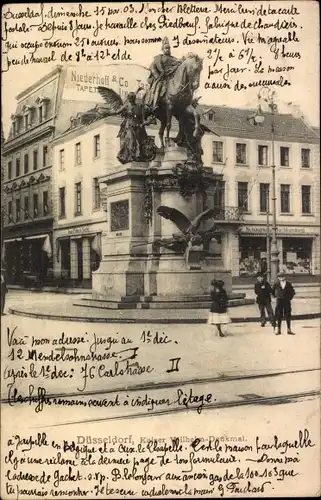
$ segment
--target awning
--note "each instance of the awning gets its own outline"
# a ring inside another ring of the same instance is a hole
[[[45,238],[50,235],[46,234],[41,234],[39,235],[30,236],[23,238],[27,240],[36,239]]]
[[[4,240],[5,245],[7,243],[9,243],[18,241],[22,241],[22,239],[20,236],[19,238],[15,238],[9,239]]]

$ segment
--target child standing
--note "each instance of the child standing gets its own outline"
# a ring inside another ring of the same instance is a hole
[[[230,323],[231,321],[227,311],[228,299],[227,293],[224,287],[224,282],[220,280],[213,280],[211,283],[211,307],[208,319],[208,324],[212,324],[216,326],[220,337],[224,337],[225,336],[222,331],[222,325]]]

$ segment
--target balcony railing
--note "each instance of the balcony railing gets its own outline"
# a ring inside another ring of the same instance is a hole
[[[237,207],[226,206],[224,207],[214,207],[213,210],[213,217],[216,221],[233,222],[241,222],[243,219],[244,209]]]

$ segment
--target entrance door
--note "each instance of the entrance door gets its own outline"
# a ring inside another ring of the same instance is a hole
[[[61,260],[62,278],[69,279],[70,279],[70,271],[71,267],[70,260],[70,242],[69,237],[68,239],[62,240],[60,242],[61,256]]]
[[[83,250],[82,239],[78,239],[80,240],[76,240],[77,256],[77,261],[78,277],[78,281],[82,281],[83,279]]]

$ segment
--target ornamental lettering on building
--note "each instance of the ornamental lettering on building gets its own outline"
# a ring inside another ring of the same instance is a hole
[[[141,87],[143,92],[148,88],[146,82],[148,75],[148,71],[145,67],[133,64],[112,64],[102,67],[95,66],[85,67],[80,66],[74,67],[68,67],[67,72],[63,95],[63,99],[68,100],[85,100],[97,102],[104,102],[98,91],[96,87],[103,86],[111,88],[117,92],[123,98],[127,97],[128,92],[135,92]]]
[[[68,235],[75,235],[87,233],[89,232],[89,227],[87,226],[83,226],[85,227],[78,227],[72,228],[68,230]]]
[[[282,234],[297,234],[297,235],[309,233],[311,234],[311,230],[307,230],[307,228],[301,227],[278,227],[277,229],[277,233]],[[266,227],[255,227],[245,226],[241,228],[241,233],[256,234],[262,234],[266,235],[266,231],[267,233]]]

